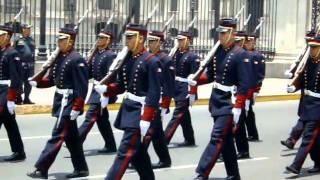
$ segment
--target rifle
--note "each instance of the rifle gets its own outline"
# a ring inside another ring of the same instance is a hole
[[[248,25],[250,20],[251,20],[251,16],[253,15],[249,14],[248,18],[246,19],[243,26],[243,30],[247,30],[246,29]]]
[[[205,69],[209,64],[212,60],[212,58],[220,46],[221,43],[222,42],[218,41],[216,43],[211,49],[205,57],[203,61],[201,61],[200,66],[196,72],[196,74],[195,72],[192,78],[193,79],[191,80],[196,82],[200,76],[204,71]],[[244,9],[245,5],[242,6],[242,7],[236,15],[235,18],[235,19],[237,22],[239,18]]]
[[[168,27],[171,23],[174,18],[175,14],[172,14],[172,15],[169,19],[165,24],[162,30],[163,33],[166,31]]]
[[[17,24],[16,25],[17,20],[21,15],[24,9],[22,7],[20,10],[16,15],[17,16],[14,16],[12,24],[13,28],[13,45],[15,40],[16,40],[16,36]]]
[[[107,74],[99,83],[100,85],[107,84],[111,83],[112,82],[114,77],[125,62],[127,55],[128,57],[129,51],[129,50],[127,46],[124,46],[122,50],[118,53],[117,57],[113,60],[113,62],[110,66],[109,70]],[[147,26],[152,17],[155,13],[156,8],[154,8],[149,15],[145,24],[145,26]],[[125,28],[122,30],[122,34],[124,32],[126,25],[126,23],[123,27]],[[130,20],[132,18],[130,17],[126,18]],[[128,23],[131,21],[125,21]]]
[[[40,78],[41,78],[46,74],[48,69],[53,65],[56,60],[56,59],[60,52],[60,49],[57,47],[49,57],[47,61],[42,65],[42,69],[29,79],[29,81],[35,81]],[[78,32],[78,29],[80,25],[84,19],[87,15],[88,14],[88,10],[86,10],[85,14],[81,17],[77,23],[77,24],[74,28],[75,31]]]
[[[150,14],[149,12],[149,14],[146,21],[145,25],[147,28],[147,26],[151,20],[155,13],[158,8],[158,3],[151,12]]]
[[[92,48],[91,48],[87,57],[87,63],[90,64],[94,55],[94,54],[97,50],[97,40]],[[105,30],[112,21],[114,17],[114,11],[111,16],[106,23],[104,28]]]

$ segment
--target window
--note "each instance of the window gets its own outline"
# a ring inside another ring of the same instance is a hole
[[[178,0],[171,0],[170,9],[170,11],[178,11]]]
[[[22,7],[22,0],[4,0],[4,13],[10,13],[14,14],[19,12]]]
[[[248,28],[249,32],[252,32],[259,23],[259,21],[258,21],[263,15],[264,4],[264,0],[248,0],[248,14],[252,14],[251,19],[248,25]]]
[[[99,9],[110,10],[112,9],[112,0],[98,0],[98,7]]]

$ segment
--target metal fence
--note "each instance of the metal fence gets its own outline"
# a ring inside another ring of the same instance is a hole
[[[275,53],[275,37],[276,25],[275,18],[277,14],[276,10],[277,0],[0,0],[0,23],[11,21],[15,14],[23,7],[25,11],[18,21],[25,23],[29,23],[33,25],[33,32],[37,44],[39,44],[42,33],[42,45],[46,47],[48,53],[54,50],[56,45],[55,35],[60,27],[66,23],[75,22],[88,8],[89,12],[88,17],[80,27],[77,39],[76,48],[85,55],[95,42],[96,37],[96,33],[112,14],[115,13],[115,18],[111,27],[115,33],[119,32],[129,14],[133,14],[132,22],[141,23],[145,22],[149,12],[158,4],[157,12],[149,24],[148,29],[153,30],[161,30],[165,21],[175,14],[174,19],[168,29],[168,43],[172,39],[176,30],[186,30],[187,26],[193,17],[197,17],[194,27],[195,37],[192,44],[194,50],[203,57],[213,45],[216,37],[215,28],[220,17],[233,17],[244,4],[245,10],[240,19],[239,24],[239,29],[242,28],[244,19],[250,14],[253,15],[248,27],[248,31],[253,31],[254,27],[258,24],[261,16],[265,17],[265,23],[260,31],[260,39],[258,43],[258,49],[264,52],[268,59],[271,61]],[[121,42],[113,43],[113,48],[117,49],[121,48]],[[41,21],[41,16],[45,15],[45,23]],[[41,33],[41,28],[44,24],[43,31]]]

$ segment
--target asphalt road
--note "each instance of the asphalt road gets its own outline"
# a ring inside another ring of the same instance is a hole
[[[295,123],[297,119],[296,113],[298,101],[283,101],[279,102],[258,103],[255,108],[256,112],[258,126],[262,142],[254,143],[250,144],[251,159],[245,160],[239,162],[240,172],[243,180],[273,180],[290,179],[313,180],[320,179],[320,174],[313,175],[306,173],[306,169],[303,170],[300,176],[289,175],[283,174],[285,167],[290,164],[294,157],[296,150],[288,150],[280,145],[279,141],[286,138],[291,128]],[[29,179],[25,174],[29,171],[34,170],[33,166],[46,142],[50,136],[55,121],[56,120],[48,115],[25,115],[17,117],[24,142],[27,155],[27,160],[19,163],[6,163],[1,160],[11,153],[6,133],[3,127],[0,132],[0,179],[9,180],[25,180]],[[209,141],[209,137],[213,124],[213,122],[207,110],[207,106],[196,106],[191,109],[192,120],[195,132],[197,147],[191,148],[171,148],[170,151],[173,163],[171,168],[163,169],[155,171],[156,179],[163,180],[191,180],[202,152]],[[87,179],[103,179],[114,158],[114,155],[100,155],[95,151],[103,147],[103,141],[95,126],[84,144],[85,152],[90,171],[90,175]],[[69,157],[69,153],[66,148],[62,148],[55,162],[49,172],[49,179],[64,179],[65,175],[73,170]],[[223,163],[218,163],[213,170],[210,177],[213,179],[223,179],[226,175]],[[139,179],[138,175],[132,170],[127,170],[123,179],[134,180]],[[179,142],[183,140],[181,131],[179,128],[171,142]],[[114,129],[116,140],[119,145],[121,139],[122,132],[118,130]],[[158,161],[154,153],[152,146],[150,146],[149,152],[154,163]],[[309,157],[304,164],[304,168],[311,168],[313,165]],[[117,111],[112,111],[109,118],[113,121],[116,115]],[[171,117],[169,114],[164,120],[165,125]],[[83,117],[78,120],[79,124],[83,121]]]

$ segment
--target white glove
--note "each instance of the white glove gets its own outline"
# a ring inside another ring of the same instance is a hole
[[[14,101],[7,101],[7,107],[10,114],[13,115],[15,112],[15,108],[16,106]]]
[[[196,86],[197,84],[197,82],[193,80],[194,76],[194,74],[190,74],[187,78],[188,84],[191,86]]]
[[[286,70],[284,74],[286,78],[288,78],[289,79],[293,77],[293,74],[289,71],[291,70]]]
[[[189,105],[191,106],[195,103],[196,99],[196,95],[194,94],[190,94],[187,96],[189,99]]]
[[[250,107],[250,99],[246,99],[245,104],[245,111],[248,112]]]
[[[76,120],[80,113],[80,111],[78,111],[72,110],[70,114],[70,119],[72,120]]]
[[[140,120],[140,130],[142,138],[146,135],[150,126],[150,122],[144,120]]]
[[[93,88],[100,94],[102,94],[107,92],[107,86],[105,85],[97,85]]]
[[[296,87],[294,86],[287,86],[287,92],[290,93],[294,93],[296,91]]]
[[[109,97],[107,97],[103,95],[102,94],[100,100],[101,104],[101,108],[105,108],[109,103]]]
[[[37,82],[35,81],[29,81],[29,84],[33,87],[37,87]]]
[[[165,116],[167,113],[168,109],[166,108],[161,108],[161,117],[165,117]]]
[[[240,119],[241,111],[242,111],[241,108],[234,108],[232,109],[233,117],[233,121],[235,124],[239,124],[238,123]]]

